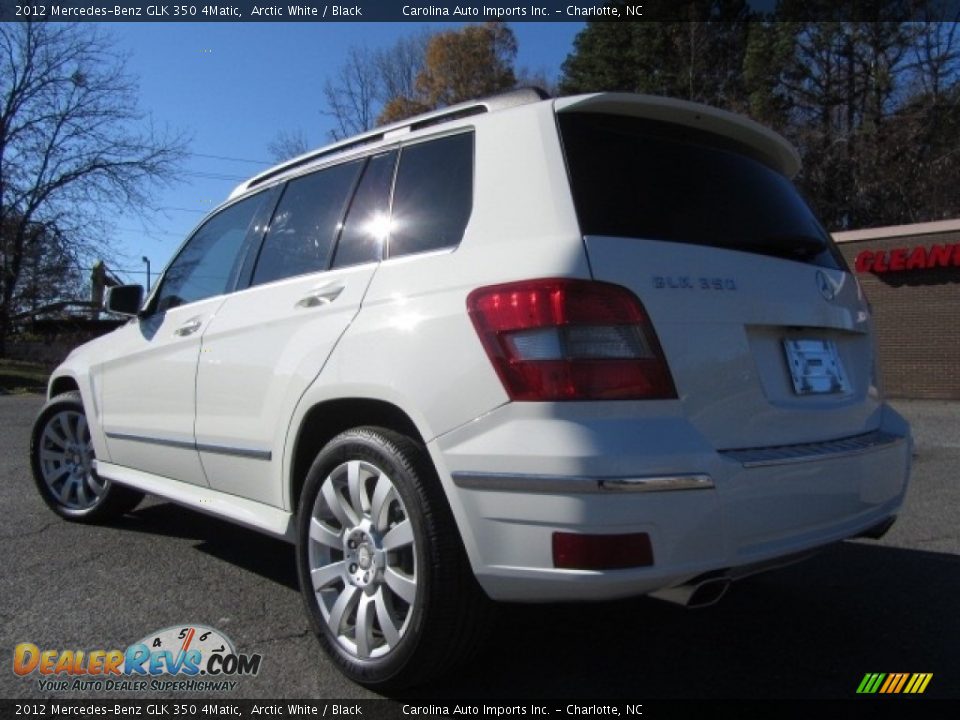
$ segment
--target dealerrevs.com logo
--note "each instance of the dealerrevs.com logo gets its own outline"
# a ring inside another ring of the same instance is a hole
[[[16,645],[13,655],[13,670],[16,675],[26,678],[36,677],[39,689],[43,691],[190,691],[205,692],[234,690],[240,682],[234,678],[258,675],[262,658],[260,654],[238,653],[232,641],[220,631],[203,625],[186,624],[166,628],[148,635],[124,649],[63,650],[43,649],[32,643],[26,642]]]

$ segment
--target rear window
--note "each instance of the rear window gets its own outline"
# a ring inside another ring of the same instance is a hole
[[[576,209],[583,234],[662,240],[718,247],[786,258],[832,268],[845,267],[830,239],[789,179],[756,158],[750,149],[709,133],[670,124],[621,116],[586,113],[560,113],[558,118]]]
[[[326,270],[347,201],[362,167],[361,160],[324,169],[292,180],[286,185],[281,199],[274,213],[258,259],[251,284],[256,285],[298,275]]]

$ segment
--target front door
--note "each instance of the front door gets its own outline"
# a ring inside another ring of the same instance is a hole
[[[203,332],[235,283],[246,247],[256,233],[254,219],[264,199],[260,194],[232,204],[206,221],[183,247],[164,274],[144,313],[112,335],[107,358],[95,369],[101,401],[102,420],[110,459],[115,464],[197,485],[208,485],[195,445],[194,428],[196,397],[196,374]]]

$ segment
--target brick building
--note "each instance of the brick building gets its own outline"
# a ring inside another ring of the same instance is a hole
[[[960,399],[960,252],[960,219],[845,232],[833,235],[839,248],[856,274],[873,308],[879,347],[883,387],[889,397],[940,399]]]

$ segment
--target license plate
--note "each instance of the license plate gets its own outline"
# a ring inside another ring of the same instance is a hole
[[[849,393],[851,388],[835,343],[831,340],[809,339],[784,339],[783,343],[795,393],[799,395],[841,393]]]

